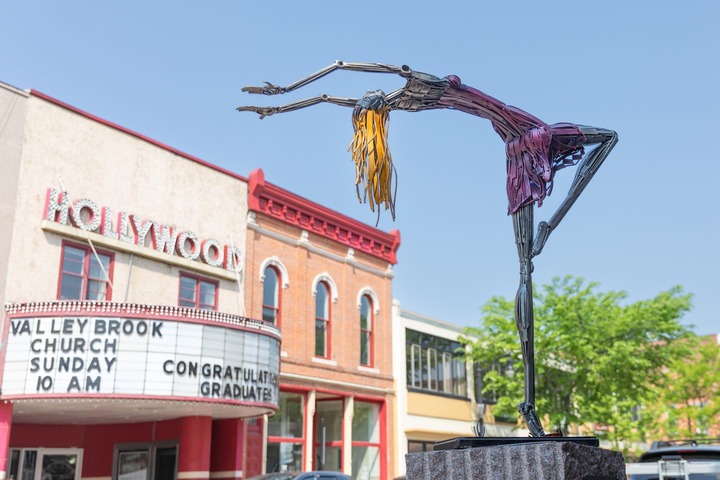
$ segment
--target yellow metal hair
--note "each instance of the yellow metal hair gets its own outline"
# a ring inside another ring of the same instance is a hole
[[[389,210],[394,221],[395,217],[395,197],[397,185],[393,185],[393,178],[396,172],[388,146],[388,124],[390,107],[386,104],[376,109],[371,109],[356,107],[353,112],[352,122],[354,130],[354,136],[349,148],[356,167],[356,176],[355,183],[359,201],[370,204],[370,208],[374,213],[376,205],[384,204],[385,210]],[[361,194],[361,184],[363,193]]]

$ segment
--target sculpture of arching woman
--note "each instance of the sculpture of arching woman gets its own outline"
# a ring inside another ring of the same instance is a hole
[[[358,195],[362,184],[365,200],[369,199],[371,207],[382,204],[394,214],[393,164],[387,144],[387,115],[390,110],[419,111],[433,109],[453,109],[489,120],[506,146],[508,212],[512,217],[520,267],[520,283],[515,300],[515,319],[520,338],[524,367],[524,401],[517,405],[533,437],[546,436],[535,409],[534,326],[532,284],[532,258],[540,254],[549,236],[562,220],[617,143],[617,134],[611,130],[567,123],[547,124],[531,114],[502,102],[472,87],[463,84],[457,76],[452,75],[442,78],[413,70],[408,67],[373,63],[349,63],[339,61],[286,87],[266,83],[265,87],[244,87],[243,91],[256,94],[275,95],[293,91],[337,70],[398,74],[407,80],[404,86],[386,95],[380,90],[367,92],[361,99],[323,95],[276,107],[241,106],[236,110],[256,112],[261,117],[291,111],[325,102],[353,108],[353,124],[356,134],[350,149],[356,164]],[[540,222],[535,236],[534,205],[541,206],[544,198],[551,193],[555,171],[577,164],[577,171],[565,198],[549,220]]]

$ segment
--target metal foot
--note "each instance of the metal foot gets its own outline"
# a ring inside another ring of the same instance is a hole
[[[540,421],[533,404],[526,402],[521,402],[517,407],[519,412],[522,416],[530,432],[530,436],[535,437],[542,437],[547,436]]]

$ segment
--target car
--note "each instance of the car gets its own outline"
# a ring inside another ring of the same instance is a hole
[[[689,439],[687,440],[679,440],[654,442],[649,450],[641,455],[637,463],[626,464],[626,471],[629,480],[720,480],[720,439]]]
[[[342,473],[333,471],[310,471],[308,472],[278,472],[259,475],[248,478],[247,480],[352,480],[351,477]]]

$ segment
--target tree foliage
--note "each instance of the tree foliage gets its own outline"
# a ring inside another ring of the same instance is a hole
[[[535,290],[535,343],[536,409],[544,420],[546,429],[559,427],[565,429],[568,425],[597,424],[611,427],[597,435],[617,443],[621,441],[635,439],[644,426],[637,416],[638,409],[655,391],[652,387],[663,380],[664,367],[687,355],[688,343],[678,341],[692,335],[679,321],[690,308],[690,297],[679,286],[660,293],[651,299],[627,304],[625,292],[599,292],[597,283],[587,283],[583,278],[567,276]],[[504,354],[511,353],[515,372],[523,372],[520,344],[513,315],[514,303],[501,297],[492,297],[483,308],[481,328],[466,328],[463,340],[469,347],[468,356],[485,369]],[[502,394],[493,411],[502,415],[517,415],[516,405],[523,400],[523,374],[510,377],[490,372],[483,376],[484,391],[493,390]]]
[[[651,387],[652,394],[648,398],[643,416],[647,423],[647,428],[653,440],[664,438],[694,438],[717,435],[717,431],[713,432],[713,427],[717,425],[720,414],[720,348],[715,337],[707,338],[697,337],[688,340],[688,346],[692,353],[685,358],[680,358],[669,364],[660,381]]]

